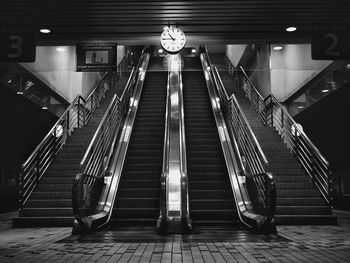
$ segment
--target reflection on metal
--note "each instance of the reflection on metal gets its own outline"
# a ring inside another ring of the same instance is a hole
[[[115,95],[106,112],[80,164],[84,168],[83,173],[77,175],[74,180],[72,195],[73,203],[73,211],[76,221],[73,229],[73,233],[87,232],[102,228],[110,219],[127,150],[138,105],[137,101],[139,101],[150,56],[149,53],[143,52],[138,65],[139,71],[133,69],[121,97]]]
[[[163,162],[163,171],[161,179],[161,206],[160,217],[158,221],[158,232],[178,233],[187,232],[191,229],[191,223],[189,219],[188,202],[188,185],[187,180],[186,157],[184,126],[183,97],[182,90],[183,90],[181,74],[182,60],[180,55],[171,55],[169,58],[169,65],[167,91],[165,132]]]
[[[212,107],[229,176],[240,221],[248,228],[257,231],[269,233],[276,232],[276,228],[273,220],[276,197],[276,192],[275,183],[272,176],[265,172],[262,163],[268,164],[267,160],[251,129],[234,97],[228,97],[216,68],[212,67],[207,50],[203,46],[200,56]]]
[[[292,124],[291,129],[292,135],[295,136],[299,136],[301,135],[299,131],[298,130],[304,131],[303,130],[303,128],[301,124],[297,123],[296,124]]]

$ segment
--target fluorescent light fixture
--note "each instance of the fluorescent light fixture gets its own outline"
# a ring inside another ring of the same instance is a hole
[[[287,27],[286,30],[288,32],[293,32],[297,30],[297,28],[293,26],[289,27]]]
[[[52,31],[51,30],[47,28],[44,28],[40,29],[40,32],[44,34],[48,34]]]
[[[191,51],[192,53],[196,53],[196,49],[194,47]]]
[[[283,47],[281,46],[276,46],[272,48],[274,49],[272,50],[279,51],[283,49]]]
[[[163,53],[163,49],[159,49],[158,52],[159,53]]]
[[[63,47],[58,47],[57,46],[56,51],[60,52],[64,52],[67,50]]]
[[[329,89],[324,89],[320,92],[325,93],[326,93],[330,91]]]

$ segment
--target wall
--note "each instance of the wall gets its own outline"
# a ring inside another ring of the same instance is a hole
[[[248,45],[226,45],[226,55],[234,66],[236,67],[238,64],[247,46]]]
[[[57,46],[39,46],[36,50],[36,61],[33,63],[23,63],[21,64],[33,74],[42,80],[47,85],[57,93],[67,100],[68,102],[72,102],[76,96],[80,94],[86,99],[90,93],[100,80],[102,76],[97,72],[75,72],[76,68],[76,57],[75,46],[65,46],[66,52],[60,52],[56,51]],[[117,64],[121,61],[125,54],[125,46],[117,46]]]
[[[278,52],[272,49],[275,45],[271,45],[271,55],[270,59],[271,67],[271,93],[280,101],[284,101],[298,90],[305,84],[332,62],[332,61],[311,60],[311,44],[288,44],[286,45],[280,45],[284,48]]]
[[[349,166],[350,158],[349,152],[350,146],[349,126],[348,124],[350,108],[349,99],[350,101],[350,85],[338,89],[301,112],[294,117],[297,122],[301,123],[306,133],[330,163],[333,174],[334,184],[338,198],[337,199],[337,206],[349,209],[350,207],[350,170]],[[347,198],[339,197],[345,194],[348,194]]]
[[[17,197],[16,180],[22,164],[40,142],[57,120],[57,117],[46,110],[42,110],[42,108],[29,100],[25,96],[18,95],[7,87],[0,85],[0,110],[2,126],[0,140],[0,170],[1,174],[0,193],[0,211],[9,209],[13,209],[17,207]]]
[[[254,64],[249,70],[253,71],[252,72],[250,76],[250,78],[252,82],[257,89],[264,98],[271,94],[271,82],[270,61],[270,57],[269,46],[270,45],[267,44],[263,45],[259,45],[256,49],[256,60]]]

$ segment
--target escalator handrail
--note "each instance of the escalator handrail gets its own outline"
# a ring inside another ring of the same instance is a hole
[[[161,180],[160,216],[157,223],[157,229],[159,233],[172,232],[187,232],[191,230],[191,222],[189,216],[189,200],[186,155],[185,131],[184,122],[183,91],[182,76],[181,71],[181,67],[176,67],[176,70],[172,70],[172,63],[180,62],[173,57],[170,62],[168,69],[165,122],[165,130],[163,152],[163,166]],[[178,215],[169,215],[169,191],[174,188],[178,189],[177,195],[181,195],[181,207]],[[180,185],[176,185],[176,187],[170,187],[170,166],[172,166],[172,173],[180,175]],[[181,213],[181,227],[179,226],[180,222],[173,218],[180,216]]]
[[[238,214],[241,222],[249,228],[258,231],[275,231],[275,226],[273,221],[276,202],[276,187],[274,178],[271,174],[264,171],[258,174],[243,174],[244,168],[240,166],[243,164],[239,151],[237,153],[238,145],[234,133],[230,132],[231,126],[227,128],[225,119],[222,110],[220,95],[216,95],[219,91],[220,87],[216,87],[215,76],[208,52],[204,45],[201,57],[202,65],[207,83],[209,94],[212,104],[220,139],[228,170]],[[269,198],[267,199],[268,203],[265,207],[267,207],[266,213],[261,215],[254,212],[255,210],[249,196],[248,190],[246,188],[245,183],[241,184],[244,177],[253,179],[257,184],[258,191],[265,191],[264,183],[269,187],[267,194]],[[259,182],[259,176],[267,180],[265,182]]]
[[[81,95],[77,95],[73,102],[68,107],[39,144],[22,165],[20,174],[19,175],[19,205],[21,210],[24,206],[45,172],[54,158],[58,153],[74,129],[82,127],[86,125],[88,120],[91,115],[97,108],[102,97],[99,95],[97,103],[95,103],[94,107],[88,108],[88,104],[92,105],[92,100],[85,100]],[[104,94],[110,87],[112,80],[114,77],[112,73],[106,74],[104,76],[97,85],[93,92],[96,92],[101,86],[101,94]],[[107,83],[107,86],[102,84]]]
[[[224,92],[228,102],[233,104],[234,108],[235,106],[241,114],[240,117],[242,118],[242,122],[244,123],[246,128],[248,131],[248,135],[252,140],[262,159],[263,163],[267,166],[269,165],[269,162],[266,156],[251,127],[245,115],[234,94],[232,93],[230,97],[228,97],[227,92],[225,88],[220,75],[216,67],[214,67],[214,73],[215,71],[214,77],[214,81],[216,76],[217,80],[218,79],[217,87],[220,87],[218,92]]]
[[[271,94],[270,94],[264,99],[257,89],[255,87],[246,73],[244,69],[240,65],[240,70],[245,78],[253,89],[259,96],[259,105],[261,99],[264,106],[263,112],[264,110],[263,119],[259,112],[259,115],[265,125],[269,125],[267,122],[268,112],[270,112],[270,117],[271,121],[270,125],[275,127],[281,135],[283,140],[287,143],[288,147],[294,152],[302,165],[311,178],[315,181],[316,186],[327,203],[332,207],[333,197],[332,173],[330,169],[330,164],[321,152],[306,134],[299,126],[283,105]],[[301,137],[308,150],[308,153],[298,152],[297,141],[294,140],[302,140],[297,137]],[[296,130],[293,132],[299,136],[294,136],[288,129],[281,127],[273,123],[276,119],[280,121],[284,127],[285,122]],[[316,168],[313,160],[319,160],[322,164],[321,171],[317,168]],[[229,66],[233,67],[232,62]],[[311,172],[309,167],[312,167]],[[229,59],[227,58],[228,62],[230,63]]]
[[[116,100],[122,102],[126,91],[130,89],[132,83],[131,82],[133,78],[134,80],[134,75],[135,67],[133,67],[126,84],[121,97],[119,98],[117,94],[114,95],[104,115],[101,120],[99,125],[96,131],[95,132],[93,137],[83,156],[82,160],[80,162],[80,166],[82,166],[85,164],[88,154],[92,151],[93,147],[96,143],[100,137],[101,131],[107,119],[109,113],[112,107],[116,102]],[[95,151],[99,149],[94,148]]]
[[[107,161],[99,164],[104,165],[103,169],[97,169],[101,173],[97,175],[86,174],[82,173],[77,175],[74,179],[73,186],[73,191],[77,189],[77,185],[82,181],[82,176],[88,178],[88,184],[91,190],[94,182],[99,177],[104,179],[104,187],[94,214],[82,216],[78,211],[78,202],[76,193],[73,192],[73,198],[74,216],[79,224],[75,224],[73,228],[73,232],[77,231],[90,232],[101,228],[109,222],[112,212],[120,178],[133,125],[139,103],[133,103],[140,98],[149,59],[149,55],[144,49],[142,53],[137,67],[130,75],[127,85],[124,90],[128,91],[123,93],[121,101],[116,95],[116,102],[121,104],[122,113],[123,124],[119,125],[114,133],[113,139],[110,142],[111,145],[109,151]],[[124,96],[130,92],[130,98]],[[105,114],[108,114],[107,110]]]

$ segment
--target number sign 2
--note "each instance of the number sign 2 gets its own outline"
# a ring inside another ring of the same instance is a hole
[[[313,25],[312,34],[312,59],[325,60],[337,60],[350,59],[350,31],[348,25]]]
[[[0,62],[35,62],[35,52],[36,46],[35,48],[34,33],[32,32],[17,32],[12,30],[8,30],[0,29]]]

